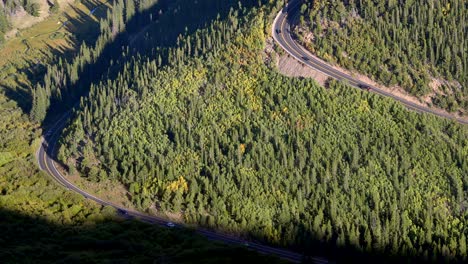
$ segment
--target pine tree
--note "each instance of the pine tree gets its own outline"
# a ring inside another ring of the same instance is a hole
[[[31,111],[31,118],[35,121],[40,123],[41,122],[45,119],[47,111],[49,104],[48,100],[47,95],[44,88],[40,85],[38,85],[33,91],[33,103]]]

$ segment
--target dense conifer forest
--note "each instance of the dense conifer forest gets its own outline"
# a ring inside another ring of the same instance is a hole
[[[50,66],[43,82],[36,87],[31,116],[39,122],[64,105],[72,106],[81,97],[73,118],[62,137],[58,157],[72,174],[78,172],[92,182],[109,179],[123,183],[129,188],[134,204],[143,211],[149,208],[179,216],[183,221],[210,227],[309,252],[325,254],[329,250],[342,252],[341,257],[357,256],[364,252],[366,257],[403,258],[461,261],[466,260],[468,165],[468,133],[467,128],[450,121],[411,112],[392,100],[352,89],[341,83],[330,81],[325,89],[311,80],[287,78],[277,73],[264,50],[270,23],[283,3],[279,1],[275,3],[244,1],[222,5],[220,1],[200,0],[196,2],[184,0],[143,4],[143,2],[115,1],[113,11],[101,24],[101,36],[94,46],[83,45],[76,59]],[[201,22],[188,14],[204,13]],[[173,19],[177,15],[188,19]]]
[[[341,0],[311,0],[302,2],[300,24],[305,29],[298,34],[303,44],[320,57],[350,69],[359,71],[388,86],[399,85],[408,92],[419,97],[431,96],[433,104],[452,112],[468,110],[468,42],[466,38],[468,31],[467,2],[462,0],[427,1],[423,0],[400,1],[394,0],[387,1]]]
[[[46,174],[38,170],[34,160],[34,153],[38,147],[40,130],[36,124],[30,122],[28,118],[16,104],[0,93],[0,253],[1,263],[56,263],[61,262],[78,263],[151,263],[155,261],[161,263],[284,263],[273,257],[262,256],[240,247],[232,247],[208,241],[189,230],[171,230],[133,220],[126,220],[117,216],[117,212],[112,208],[99,206],[68,190],[57,184]]]
[[[42,129],[38,122],[32,122],[24,111],[30,107],[21,108],[17,105],[29,105],[28,93],[16,98],[1,83],[0,88],[0,241],[0,263],[135,263],[285,263],[274,257],[260,255],[241,246],[231,246],[209,241],[189,229],[171,229],[163,228],[121,215],[113,208],[100,206],[64,188],[38,168],[35,154],[39,146]],[[6,21],[0,12],[0,27]],[[37,72],[30,81],[34,83],[39,77]],[[0,0],[0,10],[4,5]]]

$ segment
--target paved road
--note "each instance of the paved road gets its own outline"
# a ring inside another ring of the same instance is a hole
[[[111,206],[118,210],[120,214],[127,218],[137,218],[143,221],[167,227],[168,220],[160,217],[152,216],[124,208],[99,198],[75,186],[64,177],[58,168],[58,166],[54,160],[57,151],[56,147],[60,134],[68,119],[70,114],[68,113],[60,118],[45,134],[36,155],[40,169],[52,176],[55,180],[68,189],[82,195],[86,198],[94,201],[102,205]],[[279,257],[295,263],[299,263],[303,260],[303,256],[295,252],[268,246],[244,240],[234,236],[215,232],[198,227],[195,231],[211,240],[219,241],[225,243],[244,246],[248,248],[259,252],[265,254],[275,255]],[[315,257],[311,257],[312,262],[320,264],[329,263],[326,259]],[[177,224],[172,228],[183,228],[183,225]]]
[[[335,79],[344,81],[357,88],[362,89],[370,88],[372,92],[385,96],[390,97],[400,102],[409,108],[416,111],[433,114],[442,117],[455,120],[460,123],[464,124],[468,124],[468,121],[459,118],[455,118],[450,114],[427,107],[419,105],[377,87],[360,81],[335,69],[328,64],[320,60],[300,45],[292,38],[290,30],[291,26],[298,14],[301,3],[301,0],[292,0],[282,10],[275,19],[272,28],[272,34],[276,42],[289,54],[302,63]]]

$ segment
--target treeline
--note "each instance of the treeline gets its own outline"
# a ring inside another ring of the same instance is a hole
[[[14,102],[9,100],[0,92],[0,220],[1,224],[0,235],[0,258],[2,263],[52,263],[61,262],[84,263],[123,263],[145,263],[154,262],[189,263],[285,263],[272,256],[263,256],[240,247],[234,247],[208,241],[188,230],[171,230],[133,220],[124,221],[117,217],[117,213],[113,208],[100,206],[58,185],[47,175],[39,171],[35,163],[34,153],[38,145],[39,130],[36,124],[30,122],[28,118]]]
[[[9,30],[10,26],[4,9],[1,5],[0,8],[0,46],[4,41],[4,33],[5,33]]]
[[[458,0],[428,1],[424,0],[400,1],[395,0],[385,1],[350,1],[334,0],[328,1],[314,0],[303,2],[301,8],[301,26],[309,29],[298,33],[299,37],[308,48],[325,60],[331,61],[350,69],[359,71],[388,86],[399,85],[411,94],[421,97],[431,95],[433,104],[453,112],[460,110],[467,112],[468,106],[468,47],[466,22],[468,18],[466,1]],[[309,32],[313,32],[313,37],[309,36],[305,39]],[[440,81],[431,83],[434,77]]]
[[[122,46],[123,42],[122,37],[117,39],[115,38],[125,30],[125,22],[131,19],[137,10],[142,12],[156,2],[156,0],[144,0],[138,1],[128,0],[126,1],[121,0],[114,1],[112,11],[108,11],[107,17],[100,20],[100,34],[95,43],[90,48],[84,41],[77,55],[70,61],[59,60],[57,64],[48,66],[43,82],[38,84],[33,91],[33,103],[30,115],[34,121],[41,122],[45,119],[49,107],[53,105],[55,109],[65,109],[71,107],[83,95],[87,93],[90,83],[94,80],[100,80],[102,76],[108,74],[113,68],[117,68],[121,54],[125,54],[125,50]],[[149,18],[145,19],[140,19],[139,27],[148,22]],[[113,42],[113,46],[109,50],[108,45]],[[117,54],[119,57],[112,57],[112,54]]]
[[[9,30],[11,26],[9,21],[10,17],[14,15],[21,7],[29,14],[33,16],[39,16],[40,6],[36,1],[32,0],[0,0],[0,46],[4,41],[4,34]],[[54,4],[54,6],[58,7],[58,4]]]
[[[347,260],[360,255],[396,261],[412,259],[465,261],[468,230],[464,222],[467,216],[468,158],[466,150],[468,131],[460,125],[430,116],[409,112],[392,100],[361,92],[332,81],[326,90],[312,81],[286,78],[272,71],[263,64],[263,52],[269,20],[274,8],[268,5],[258,8],[241,8],[231,11],[225,19],[215,21],[206,28],[182,37],[177,48],[169,49],[167,55],[172,64],[164,67],[157,58],[135,58],[124,65],[117,77],[91,85],[89,95],[81,100],[80,109],[61,139],[58,157],[73,174],[77,170],[91,181],[106,179],[118,180],[128,186],[134,203],[140,209],[156,208],[161,212],[179,214],[185,221],[244,235],[309,252],[331,250]],[[198,42],[212,45],[205,53]]]
[[[39,122],[44,121],[48,109],[53,105],[55,110],[65,107],[73,106],[80,97],[88,93],[90,85],[115,78],[126,62],[134,56],[144,57],[148,56],[157,58],[157,65],[170,64],[174,65],[183,62],[184,58],[191,55],[198,55],[212,48],[216,45],[221,45],[220,36],[212,36],[212,40],[203,35],[193,35],[187,41],[183,41],[183,36],[193,32],[220,16],[226,17],[232,7],[257,5],[260,3],[253,1],[245,1],[241,4],[234,1],[207,0],[195,1],[189,0],[165,1],[143,0],[139,1],[129,0],[114,1],[112,10],[108,13],[106,18],[100,21],[101,34],[94,44],[85,44],[81,45],[79,54],[71,61],[60,61],[55,65],[49,65],[43,82],[34,89],[33,96],[34,101],[31,112],[32,119]],[[188,43],[186,47],[182,46],[181,41]]]

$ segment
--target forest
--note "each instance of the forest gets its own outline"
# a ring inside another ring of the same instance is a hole
[[[432,104],[452,112],[460,111],[464,113],[468,112],[468,46],[467,8],[466,1],[458,0],[427,1],[423,0],[399,1],[395,0],[385,1],[372,1],[354,0],[350,1],[336,0],[325,1],[319,0],[302,2],[299,26],[294,31],[301,43],[320,57],[349,69],[358,71],[387,86],[400,86],[410,94],[423,98],[429,96]]]
[[[273,257],[259,255],[242,247],[234,247],[208,241],[190,230],[172,230],[141,222],[134,219],[125,220],[118,215],[115,209],[98,205],[85,199],[79,195],[66,190],[37,168],[34,155],[39,143],[40,128],[36,124],[32,123],[17,105],[0,92],[0,258],[2,263],[110,263],[146,263],[154,261],[176,263],[285,263]]]
[[[460,124],[428,115],[411,112],[392,100],[352,89],[345,84],[330,80],[326,88],[309,79],[294,79],[280,75],[264,50],[270,23],[283,3],[242,1],[227,7],[214,0],[192,1],[179,0],[146,6],[138,2],[117,1],[108,19],[100,21],[102,34],[94,46],[83,45],[75,59],[50,66],[43,82],[36,87],[31,117],[38,122],[44,120],[53,109],[79,101],[69,126],[62,135],[58,157],[71,174],[79,173],[91,182],[107,179],[124,183],[132,194],[134,205],[144,211],[155,207],[159,212],[179,215],[183,222],[205,226],[313,254],[325,254],[335,258],[351,259],[361,257],[399,262],[403,260],[466,261],[468,191],[468,130]],[[188,14],[205,13],[201,22]],[[173,20],[174,14],[187,14],[186,19]],[[169,24],[175,32],[161,35]],[[147,25],[141,35],[141,25]]]
[[[119,214],[114,208],[101,206],[65,189],[54,181],[50,176],[39,170],[35,157],[43,130],[40,124],[31,120],[24,109],[18,106],[30,104],[28,96],[12,97],[1,83],[0,88],[0,254],[1,263],[135,263],[246,263],[284,263],[284,261],[271,256],[260,255],[241,246],[232,246],[207,240],[190,229],[169,229],[142,222],[137,219],[128,219]],[[32,84],[40,77],[35,75]],[[51,60],[50,65],[55,64],[56,60]],[[4,6],[0,0],[0,9]]]

